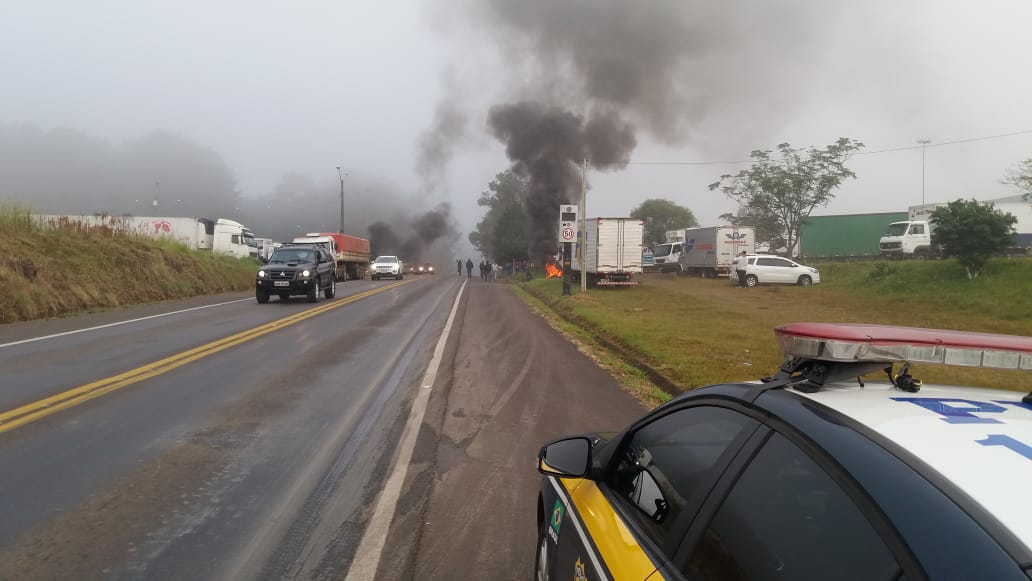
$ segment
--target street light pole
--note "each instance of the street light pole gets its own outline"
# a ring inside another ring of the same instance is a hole
[[[921,145],[922,153],[922,206],[926,205],[925,204],[925,154],[927,146],[932,142],[926,139],[918,139],[917,143]],[[922,208],[922,212],[924,212],[924,208]]]
[[[340,164],[336,166],[340,183],[340,224],[339,231],[342,235],[344,232],[344,187],[343,176],[346,175],[342,173]]]

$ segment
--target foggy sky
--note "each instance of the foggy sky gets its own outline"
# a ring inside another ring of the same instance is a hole
[[[1,150],[8,158],[0,180],[34,192],[113,174],[110,192],[143,191],[172,182],[132,155],[157,135],[186,145],[162,164],[208,168],[193,178],[218,183],[228,202],[236,192],[244,202],[268,198],[291,173],[311,180],[327,208],[306,208],[336,225],[336,164],[348,170],[346,191],[355,197],[384,189],[411,206],[410,219],[449,201],[463,241],[483,211],[474,202],[492,176],[512,164],[487,122],[491,106],[534,101],[588,116],[593,105],[609,106],[636,129],[632,161],[745,160],[750,150],[783,143],[822,146],[843,135],[862,140],[869,151],[912,144],[921,137],[934,142],[1032,129],[1032,37],[1026,33],[1032,6],[1023,0],[874,2],[800,0],[719,2],[652,0],[636,3],[605,1],[406,0],[381,5],[353,2],[182,2],[163,4],[108,0],[68,2],[9,3],[0,18],[0,127],[36,129],[70,151],[31,161],[32,149]],[[733,205],[704,186],[736,166],[630,165],[623,171],[591,172],[588,215],[624,215],[647,197],[666,197],[690,208],[704,225]],[[996,181],[1015,161],[1032,156],[1032,135],[926,150],[926,192],[929,202],[968,196],[987,199],[1012,193]],[[849,163],[858,175],[822,213],[898,210],[921,201],[921,151],[859,156]],[[441,155],[427,158],[427,135],[443,136],[428,149]],[[40,167],[36,178],[23,170]]]

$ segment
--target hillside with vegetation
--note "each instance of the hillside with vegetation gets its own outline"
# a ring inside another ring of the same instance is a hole
[[[3,208],[0,212],[0,324],[72,314],[87,311],[232,291],[240,291],[252,288],[257,262],[190,250],[179,244],[140,237],[116,235],[97,229],[89,231],[70,225],[55,229],[41,227],[30,220],[27,212]]]

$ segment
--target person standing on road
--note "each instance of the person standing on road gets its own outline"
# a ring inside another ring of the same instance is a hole
[[[458,275],[461,276],[462,272],[462,263],[461,259],[457,259],[456,261],[457,265]]]
[[[734,266],[737,277],[737,284],[736,286],[744,288],[747,286],[745,281],[746,275],[747,259],[747,255],[745,251],[741,251],[734,261]]]
[[[471,279],[472,270],[473,266],[473,263],[471,259],[467,259],[466,263],[467,275],[467,279]]]

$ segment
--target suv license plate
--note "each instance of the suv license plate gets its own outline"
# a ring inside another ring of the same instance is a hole
[[[274,284],[275,287],[285,287],[289,286],[289,281],[275,281]]]

